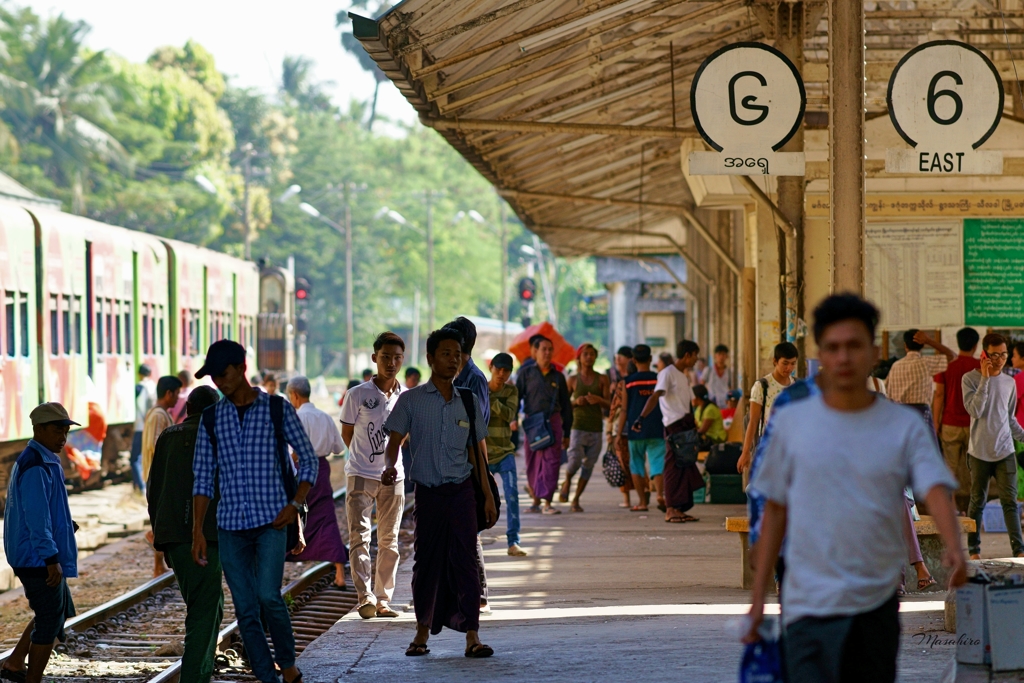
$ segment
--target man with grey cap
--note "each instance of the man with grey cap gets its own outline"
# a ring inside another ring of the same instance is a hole
[[[40,683],[56,639],[65,641],[64,624],[76,612],[66,579],[77,577],[77,546],[74,536],[77,526],[71,518],[60,453],[65,445],[70,426],[78,426],[60,403],[42,403],[30,413],[34,436],[18,458],[11,473],[4,519],[4,546],[7,560],[24,587],[24,593],[36,617],[26,628],[11,655],[2,665],[2,679]]]
[[[212,344],[196,377],[210,376],[225,398],[204,411],[196,441],[194,461],[192,557],[201,567],[208,564],[207,542],[203,530],[206,513],[216,489],[221,496],[216,509],[220,558],[225,579],[230,589],[242,639],[254,676],[263,683],[279,683],[280,679],[274,665],[276,660],[286,683],[300,682],[302,675],[295,665],[295,642],[288,609],[280,593],[288,541],[288,527],[296,523],[312,485],[316,482],[318,463],[312,445],[293,407],[280,396],[272,396],[253,388],[247,380],[245,347],[227,339]],[[292,446],[299,459],[293,481],[285,446]],[[274,644],[273,656],[266,640],[265,626]]]
[[[331,468],[327,458],[332,454],[341,453],[344,448],[339,430],[330,416],[310,402],[311,388],[309,380],[303,376],[296,376],[288,382],[286,392],[288,400],[296,410],[298,417],[311,441],[319,463],[317,480],[307,496],[308,512],[304,527],[305,547],[297,547],[288,555],[287,560],[296,562],[323,561],[334,563],[336,571],[334,585],[341,588],[345,588],[345,574],[344,565],[348,558],[348,553],[341,537],[336,515],[331,478]]]

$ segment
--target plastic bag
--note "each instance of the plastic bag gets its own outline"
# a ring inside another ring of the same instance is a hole
[[[782,670],[781,651],[778,640],[762,640],[757,642],[746,645],[741,663],[739,679],[740,683],[783,683]]]

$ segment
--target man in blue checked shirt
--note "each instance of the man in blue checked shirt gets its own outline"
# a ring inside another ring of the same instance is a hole
[[[285,683],[301,682],[302,675],[295,665],[295,644],[288,609],[280,593],[287,542],[287,527],[294,522],[318,473],[318,462],[313,447],[293,407],[283,400],[281,426],[284,438],[298,456],[297,490],[293,500],[286,497],[270,400],[282,400],[253,388],[247,380],[245,349],[235,341],[221,340],[211,345],[197,379],[209,375],[225,398],[206,410],[214,412],[215,446],[204,426],[198,432],[193,463],[194,475],[193,561],[204,567],[207,561],[206,542],[202,528],[209,503],[214,494],[215,477],[221,494],[217,510],[219,551],[225,578],[231,591],[242,638],[254,675],[263,683],[280,683],[273,661],[278,663]],[[274,644],[273,658],[264,635],[261,612]]]

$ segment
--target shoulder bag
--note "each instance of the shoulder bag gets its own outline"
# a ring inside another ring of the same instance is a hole
[[[535,412],[529,415],[521,422],[527,441],[527,446],[534,452],[546,449],[554,445],[554,437],[553,430],[550,424],[550,413],[553,408],[557,391],[556,386],[555,395],[550,399],[548,410]],[[539,367],[536,372],[540,372]]]
[[[462,387],[457,387],[470,423],[470,432],[467,453],[470,457],[470,463],[473,470],[471,474],[476,502],[476,511],[478,532],[492,528],[500,517],[500,500],[498,487],[494,478],[487,466],[486,460],[478,449],[479,440],[476,429],[476,398],[468,388]],[[489,487],[494,501],[497,514],[493,523],[488,523],[485,510],[486,502],[483,490],[484,485]]]

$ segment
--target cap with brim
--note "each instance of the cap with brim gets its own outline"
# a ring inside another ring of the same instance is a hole
[[[228,366],[244,364],[246,360],[245,348],[236,342],[228,340],[222,340],[212,343],[208,350],[204,365],[194,374],[197,379],[206,376],[215,377],[223,374]]]
[[[61,404],[54,402],[47,402],[39,405],[31,411],[30,416],[32,426],[46,424],[57,424],[61,426],[81,426],[80,424],[71,420],[67,411]]]
[[[509,370],[513,370],[513,359],[510,354],[502,352],[494,356],[494,357],[491,361],[491,366],[494,368],[499,368]]]

